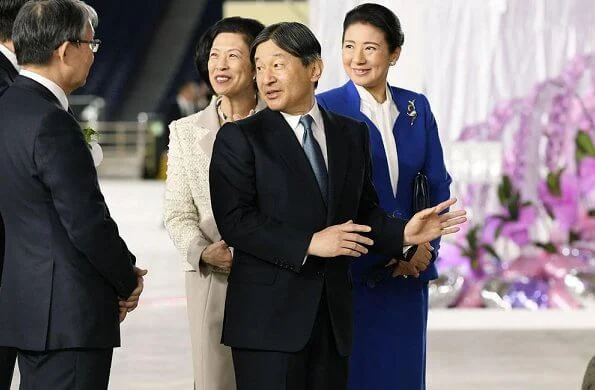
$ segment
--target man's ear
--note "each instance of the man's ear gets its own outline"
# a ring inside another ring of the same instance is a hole
[[[311,82],[315,82],[319,81],[320,77],[321,77],[324,66],[323,61],[320,59],[314,62],[311,66]]]
[[[58,56],[59,57],[61,61],[63,61],[67,54],[67,52],[72,44],[71,42],[67,41],[65,41],[56,49]]]

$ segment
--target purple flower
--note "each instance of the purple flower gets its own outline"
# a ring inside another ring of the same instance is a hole
[[[538,191],[539,196],[546,207],[553,215],[558,222],[560,226],[564,231],[568,231],[575,226],[578,220],[578,181],[576,176],[568,174],[561,174],[559,181],[559,188],[552,191],[546,180],[539,184]]]
[[[467,275],[471,272],[471,268],[469,259],[465,257],[461,254],[461,249],[455,245],[445,242],[441,245],[440,254],[440,258],[436,263],[441,273],[446,271],[451,268],[458,268],[461,270],[461,274]]]
[[[537,215],[536,208],[529,206],[521,209],[518,220],[509,222],[505,224],[502,230],[502,235],[509,238],[519,246],[527,245],[530,241],[529,232],[529,227],[535,222]]]
[[[534,206],[527,206],[521,208],[519,215],[517,220],[508,220],[504,221],[500,218],[494,216],[490,217],[486,220],[486,225],[483,238],[486,242],[493,242],[496,238],[496,231],[502,224],[501,235],[508,238],[520,246],[526,245],[531,242],[529,235],[529,228],[535,221],[537,217],[537,212]]]

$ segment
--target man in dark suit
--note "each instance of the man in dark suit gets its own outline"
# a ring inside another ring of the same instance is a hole
[[[0,0],[0,97],[4,93],[18,75],[18,65],[12,40],[12,30],[15,19],[21,7],[27,0]],[[9,348],[0,347],[0,390],[9,390],[11,385],[16,357],[16,350]],[[0,286],[1,284],[4,256],[4,227],[2,218],[0,214]]]
[[[0,99],[0,210],[4,218],[6,241],[4,267],[0,292],[0,346],[17,348],[22,389],[107,389],[113,348],[120,345],[119,321],[137,305],[143,284],[142,275],[147,272],[134,267],[135,259],[119,236],[117,227],[110,215],[98,185],[96,169],[78,123],[68,110],[67,95],[84,84],[99,44],[93,37],[97,16],[92,8],[78,0],[43,0],[24,4],[14,22],[13,39],[21,73]]]
[[[16,56],[14,53],[14,46],[12,40],[12,30],[14,22],[19,10],[27,0],[0,0],[0,97],[14,80],[18,74],[18,66]]]
[[[421,211],[408,222],[388,217],[377,204],[378,200],[372,184],[368,132],[364,124],[327,112],[316,104],[314,92],[323,67],[320,55],[320,45],[309,29],[300,23],[281,23],[267,27],[254,41],[251,51],[258,87],[269,107],[246,119],[223,126],[217,135],[210,167],[211,196],[214,216],[223,238],[235,250],[228,288],[222,342],[231,347],[238,390],[313,390],[346,389],[352,330],[351,281],[349,267],[351,259],[367,252],[366,246],[374,245],[374,250],[396,258],[403,258],[403,245],[425,243],[441,235],[458,231],[457,225],[465,221],[464,211],[439,214],[455,202],[447,201],[434,208]]]

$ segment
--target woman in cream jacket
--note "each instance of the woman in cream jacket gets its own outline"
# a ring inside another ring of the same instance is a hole
[[[231,352],[229,348],[220,344],[228,274],[231,266],[232,258],[231,250],[221,239],[212,214],[209,187],[209,165],[214,141],[218,130],[224,122],[245,117],[265,107],[258,97],[254,81],[254,70],[250,60],[249,49],[252,42],[264,26],[256,20],[234,17],[220,20],[202,35],[197,48],[196,65],[202,79],[208,82],[215,94],[209,106],[200,112],[171,123],[165,202],[165,224],[172,240],[182,256],[186,285],[187,304],[191,335],[195,390],[235,390],[235,382]]]

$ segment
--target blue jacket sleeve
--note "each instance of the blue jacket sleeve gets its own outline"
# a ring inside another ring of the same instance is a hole
[[[423,170],[428,179],[430,198],[430,203],[433,206],[450,198],[450,185],[452,181],[451,177],[447,171],[445,165],[442,147],[439,136],[437,124],[427,99],[424,95],[420,95],[423,106],[425,122],[424,124],[426,131],[426,157]],[[440,244],[440,238],[430,242],[434,248],[432,256],[432,261],[436,260]]]

